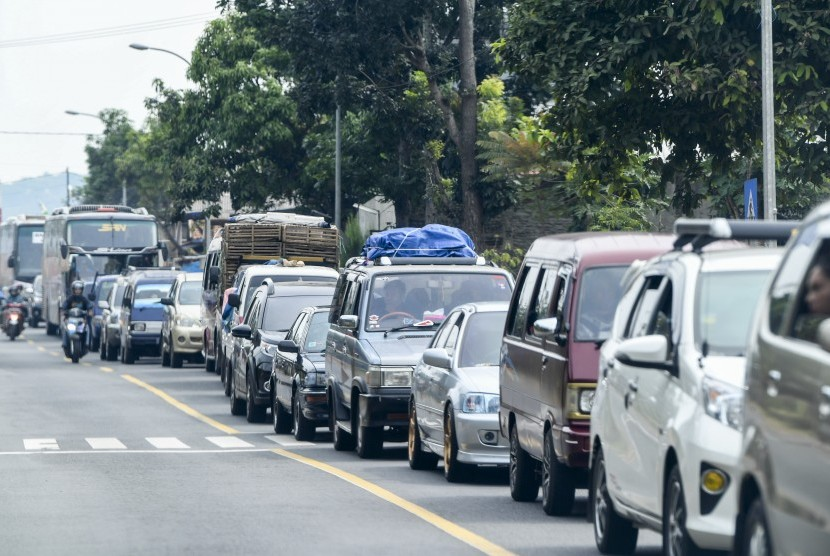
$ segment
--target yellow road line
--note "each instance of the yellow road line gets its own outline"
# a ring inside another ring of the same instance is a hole
[[[410,513],[485,554],[505,556],[512,555],[510,551],[446,519],[441,517],[418,505],[408,501],[383,488],[352,474],[325,463],[282,449],[273,449],[274,453],[315,468],[340,478]]]
[[[36,348],[38,349],[37,350],[41,352],[46,352],[47,350],[41,346],[40,346]]]
[[[132,383],[145,389],[161,398],[168,403],[183,412],[227,434],[236,434],[240,431],[225,425],[211,418],[206,416],[187,405],[177,400],[163,391],[130,375],[121,375],[122,378]]]
[[[100,370],[104,372],[111,373],[114,371],[112,368],[108,367],[99,367]]]

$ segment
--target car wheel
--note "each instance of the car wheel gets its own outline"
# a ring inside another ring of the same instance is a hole
[[[333,436],[333,446],[336,451],[349,451],[354,450],[355,446],[354,436],[350,433],[338,426],[336,419],[336,413],[334,405],[335,401],[331,391],[328,392],[329,408],[329,414],[330,426]]]
[[[356,448],[359,457],[363,459],[373,459],[379,457],[382,451],[383,443],[383,427],[375,427],[357,426]]]
[[[663,554],[667,556],[681,556],[696,553],[697,550],[687,531],[685,526],[687,511],[679,467],[675,465],[671,470],[664,490],[663,507]]]
[[[107,360],[110,361],[117,361],[118,357],[118,350],[115,346],[108,345],[107,352]]]
[[[274,393],[273,410],[272,409],[273,417],[274,433],[281,434],[287,434],[291,432],[292,425],[291,416],[282,406]]]
[[[171,363],[170,358],[170,354],[167,342],[163,340],[161,348],[161,365],[164,367],[168,367]]]
[[[102,340],[100,348],[99,353],[100,360],[105,361],[107,360],[108,352],[108,344]]]
[[[511,497],[516,501],[527,502],[536,500],[539,488],[539,479],[537,473],[536,464],[531,457],[520,445],[515,425],[510,427],[509,438],[510,447],[509,458],[509,476]]]
[[[414,470],[427,470],[436,469],[438,458],[436,454],[430,452],[424,451],[417,422],[417,417],[414,399],[410,400],[409,416],[408,439],[407,445],[408,459],[410,468]]]
[[[764,506],[762,501],[759,496],[750,505],[745,517],[743,528],[743,536],[741,549],[738,553],[748,556],[768,556],[772,554],[770,534],[766,519]]]
[[[247,421],[250,423],[259,423],[265,421],[265,415],[267,410],[266,406],[259,406],[255,404],[256,389],[254,386],[253,378],[249,376],[246,382],[246,409]]]
[[[602,452],[600,448],[597,452],[592,471],[592,482],[590,494],[589,510],[593,523],[595,541],[600,554],[632,554],[636,546],[638,535],[638,529],[633,526],[631,522],[616,513],[608,490]]]
[[[169,350],[170,364],[172,368],[181,368],[183,365],[183,354],[176,353],[174,345],[172,342],[172,336],[169,343]]]
[[[545,513],[552,516],[562,516],[571,514],[575,496],[575,486],[571,470],[557,460],[553,444],[552,434],[550,429],[545,433],[544,440],[542,471],[542,506]]]
[[[316,431],[316,427],[314,423],[306,418],[302,411],[299,394],[295,392],[292,403],[293,425],[295,439],[299,441],[308,441],[314,438]]]
[[[230,391],[229,395],[230,399],[230,411],[232,415],[237,416],[241,416],[245,411],[245,403],[243,400],[239,400],[236,396],[234,381],[234,373],[232,372],[229,378],[230,387]]]
[[[230,361],[226,360],[224,367],[224,392],[226,396],[229,396],[230,394],[231,381],[230,376],[232,373],[232,366]]]
[[[458,453],[457,436],[455,430],[452,405],[447,407],[444,418],[444,438],[443,436],[444,448],[443,452],[444,460],[444,474],[447,481],[455,483],[468,480],[471,469],[470,466],[458,461]]]

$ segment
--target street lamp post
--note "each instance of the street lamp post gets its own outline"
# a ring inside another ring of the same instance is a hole
[[[148,46],[140,43],[132,43],[128,46],[131,48],[142,51],[149,50],[153,50],[167,53],[177,57],[183,61],[189,66],[191,65],[191,62],[179,54],[175,52],[166,49]]]
[[[65,110],[66,114],[74,116],[85,116],[95,118],[97,119],[106,125],[106,121],[99,115],[90,113],[82,112],[71,110]],[[121,190],[121,204],[125,206],[127,205],[127,200],[126,181],[122,179]],[[67,188],[69,187],[68,182],[68,170],[67,173]]]

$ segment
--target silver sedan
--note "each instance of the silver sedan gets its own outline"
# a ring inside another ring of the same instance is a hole
[[[499,433],[498,413],[499,407],[499,353],[508,304],[503,301],[460,305],[450,312],[414,371],[409,409],[408,458],[411,469],[434,469],[439,458],[444,458],[444,474],[449,482],[465,481],[474,467],[478,465],[506,466],[509,461],[509,446]]]

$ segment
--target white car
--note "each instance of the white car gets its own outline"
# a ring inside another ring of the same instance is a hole
[[[729,550],[732,544],[737,503],[735,480],[741,445],[741,409],[745,369],[746,340],[753,313],[770,274],[780,260],[781,250],[775,248],[700,250],[707,236],[686,236],[682,221],[677,224],[678,244],[691,243],[693,250],[678,249],[648,261],[632,276],[616,311],[612,334],[601,348],[598,386],[591,418],[592,459],[591,512],[597,546],[601,553],[633,553],[639,527],[654,529],[663,535],[663,554],[671,555],[691,554],[698,549]],[[729,221],[719,219],[716,236],[729,237]],[[702,221],[689,221],[696,233],[700,232]]]

